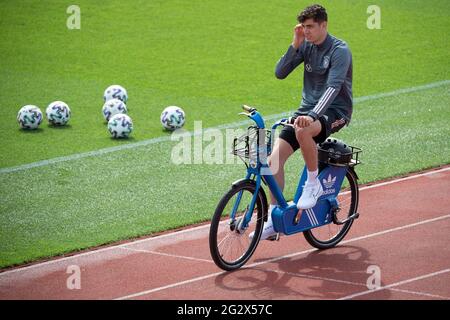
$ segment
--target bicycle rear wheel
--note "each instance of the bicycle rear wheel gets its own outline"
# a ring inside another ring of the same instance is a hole
[[[239,228],[239,224],[247,212],[256,188],[255,183],[248,180],[244,180],[234,185],[223,197],[219,203],[212,219],[209,237],[210,252],[213,259],[217,266],[228,271],[238,269],[248,261],[254,252],[259,242],[263,227],[263,219],[264,215],[267,210],[267,204],[262,190],[259,191],[252,217],[246,229],[242,230]],[[234,219],[232,219],[231,214],[235,205],[237,209]],[[253,238],[249,239],[250,232],[254,232]]]
[[[342,225],[332,223],[303,232],[305,238],[310,245],[319,249],[327,249],[336,246],[346,235],[350,229],[354,220],[355,219],[350,219]],[[338,220],[343,221],[347,218],[356,213],[358,207],[359,193],[356,175],[352,170],[348,170],[344,179],[341,189],[337,198],[339,206],[339,211],[337,215]]]

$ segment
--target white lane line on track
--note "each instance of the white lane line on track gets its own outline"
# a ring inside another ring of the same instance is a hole
[[[364,291],[350,295],[337,299],[340,300],[347,300],[352,299],[356,297],[365,295],[369,294],[383,290],[393,288],[397,286],[398,286],[421,280],[432,277],[449,272],[450,272],[450,268],[427,274],[413,278],[408,279],[391,284],[386,286],[382,286],[379,288]]]
[[[212,260],[203,259],[199,258],[192,257],[166,253],[155,251],[140,249],[136,249],[124,247],[120,247],[120,249],[122,249],[136,252],[147,253],[151,254],[164,256],[189,260],[201,262],[214,263]]]
[[[125,243],[120,245],[112,246],[101,249],[94,250],[87,252],[78,254],[71,256],[48,261],[24,267],[6,271],[0,273],[0,278],[5,275],[18,272],[23,272],[32,269],[45,266],[47,265],[59,263],[78,258],[116,249],[133,245],[145,243],[147,242],[158,241],[165,238],[172,237],[179,237],[185,233],[193,232],[208,228],[211,226],[208,224],[199,226],[179,231],[169,233],[154,237],[142,239],[131,242]],[[403,181],[422,177],[428,175],[437,174],[443,172],[449,171],[450,167],[439,169],[428,172],[415,174],[408,177],[396,179],[394,180],[360,188],[360,191],[371,189],[384,186],[390,184]]]
[[[446,215],[421,221],[415,223],[402,226],[374,233],[367,235],[354,238],[340,242],[344,244],[366,239],[372,238],[381,235],[411,228],[421,225],[438,221],[450,218],[450,214]],[[227,273],[226,271],[221,271],[223,272],[219,272],[195,278],[180,282],[175,283],[161,287],[156,288],[117,298],[115,300],[121,300],[130,299],[160,291],[203,280]],[[293,253],[286,255],[266,260],[251,264],[245,267],[245,269],[253,268],[260,265],[266,264],[293,257],[312,252],[318,250],[314,248],[311,249]],[[396,286],[400,284],[395,284]],[[385,288],[390,286],[386,286]]]
[[[443,296],[432,294],[425,292],[420,292],[408,290],[401,289],[395,288],[390,288],[386,290],[388,290],[393,291],[410,294],[430,297],[434,299],[437,299],[450,300],[450,297]]]
[[[115,300],[124,300],[129,299],[147,294],[154,293],[152,292],[168,289],[179,286],[184,285],[203,280],[223,274],[227,273],[223,271],[220,272],[217,272],[212,274],[208,274],[204,276],[197,277],[173,284],[168,285],[161,287],[134,294],[129,295],[122,297],[114,299]]]
[[[58,163],[76,160],[88,157],[93,157],[114,152],[141,147],[164,142],[170,141],[171,136],[162,136],[134,143],[111,147],[60,157],[44,160],[12,167],[0,168],[0,174],[3,174],[26,170]],[[388,97],[430,89],[450,84],[450,80],[444,80],[423,85],[407,88],[398,89],[390,92],[364,96],[355,98],[353,103],[359,103],[382,98]],[[190,136],[199,135],[210,130],[236,128],[251,122],[247,120],[245,121],[239,121],[205,129],[201,132],[187,132]],[[266,120],[273,120],[282,118],[290,115],[293,111],[286,112],[272,115],[265,117]]]
[[[284,274],[292,276],[301,278],[305,278],[330,282],[352,285],[357,286],[361,286],[367,288],[367,283],[362,283],[343,280],[325,277],[312,276],[307,274],[291,272],[281,271],[283,270],[277,270],[262,268],[255,268],[264,272],[272,272],[280,274]],[[425,292],[421,292],[402,289],[394,288],[389,288],[388,290],[404,293],[423,296],[427,296],[432,298],[439,299],[450,300],[450,298],[448,297],[432,294]]]
[[[362,283],[355,282],[325,277],[313,276],[307,274],[301,273],[283,271],[283,270],[268,269],[259,267],[254,269],[267,272],[272,272],[280,274],[284,274],[297,277],[310,279],[317,280],[327,281],[339,283],[353,285],[358,286],[362,286],[366,287],[366,284]]]
[[[371,185],[365,186],[358,189],[361,191],[371,189],[388,185],[395,183],[396,183],[426,176],[432,175],[438,173],[449,171],[450,171],[450,167],[446,167],[441,169],[440,169],[423,173],[421,173],[413,175],[407,177],[399,178],[394,180],[378,183]]]

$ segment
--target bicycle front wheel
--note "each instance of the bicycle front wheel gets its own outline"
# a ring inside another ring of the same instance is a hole
[[[211,224],[209,237],[210,251],[212,257],[217,266],[228,271],[238,269],[248,261],[254,252],[259,242],[263,227],[263,222],[264,212],[267,211],[267,204],[261,190],[258,193],[257,200],[248,227],[244,229],[240,228],[243,217],[247,214],[252,198],[255,193],[256,187],[252,181],[244,180],[234,185],[223,197],[219,203],[214,214]],[[232,211],[236,211],[233,219],[232,215]],[[253,237],[248,237],[253,232]]]
[[[354,220],[350,218],[348,221],[340,225],[332,223],[316,228],[308,230],[303,233],[305,238],[310,245],[319,249],[327,249],[335,246],[344,238],[350,229]],[[357,212],[359,196],[359,193],[356,175],[352,170],[348,170],[337,198],[339,206],[339,211],[337,214],[337,218],[342,221]]]

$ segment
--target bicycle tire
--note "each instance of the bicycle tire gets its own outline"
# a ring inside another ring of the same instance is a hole
[[[244,232],[243,234],[239,234],[236,230],[232,230],[233,226],[229,223],[224,227],[229,227],[231,233],[236,233],[236,237],[246,237],[246,241],[250,241],[247,250],[240,256],[237,259],[229,261],[223,257],[218,246],[218,230],[227,206],[230,202],[239,192],[244,191],[250,192],[253,196],[257,186],[253,180],[243,180],[231,186],[232,187],[221,199],[217,206],[211,222],[209,237],[210,254],[213,260],[218,267],[224,270],[229,271],[235,270],[239,268],[247,262],[253,254],[259,242],[263,228],[264,217],[267,213],[267,201],[264,192],[262,188],[258,191],[258,195],[255,207],[256,215],[255,234],[251,240],[247,240],[249,232]]]
[[[322,250],[331,248],[335,246],[346,236],[350,229],[353,223],[354,219],[351,219],[345,223],[340,231],[336,235],[331,238],[324,241],[317,238],[314,234],[314,228],[303,232],[304,237],[310,245],[314,247]],[[349,169],[346,174],[346,179],[348,180],[350,187],[351,201],[347,216],[348,217],[357,212],[358,205],[359,199],[359,192],[356,174],[353,170]],[[327,226],[323,226],[323,228]]]

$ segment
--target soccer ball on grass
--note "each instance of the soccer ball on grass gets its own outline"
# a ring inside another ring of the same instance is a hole
[[[111,134],[113,138],[128,138],[131,133],[133,129],[133,124],[131,119],[128,115],[124,114],[117,114],[113,116],[109,119],[108,125],[108,129]]]
[[[103,115],[106,121],[109,121],[111,117],[117,114],[127,114],[127,107],[124,102],[118,99],[110,99],[103,104],[102,111]]]
[[[172,131],[180,128],[184,125],[185,121],[185,112],[180,107],[174,106],[170,106],[166,108],[165,108],[161,114],[160,119],[161,123],[165,129]]]
[[[37,106],[33,105],[24,105],[19,111],[17,116],[17,120],[19,124],[22,129],[37,129],[40,124],[42,121],[43,115],[41,111]]]
[[[127,92],[125,88],[119,85],[110,85],[104,92],[104,101],[106,102],[109,100],[114,99],[118,99],[125,103],[127,102],[128,98]]]
[[[50,103],[46,110],[46,115],[49,123],[53,125],[57,125],[61,126],[66,124],[69,120],[71,115],[71,111],[68,105],[65,103],[61,101],[55,101],[51,103]]]

